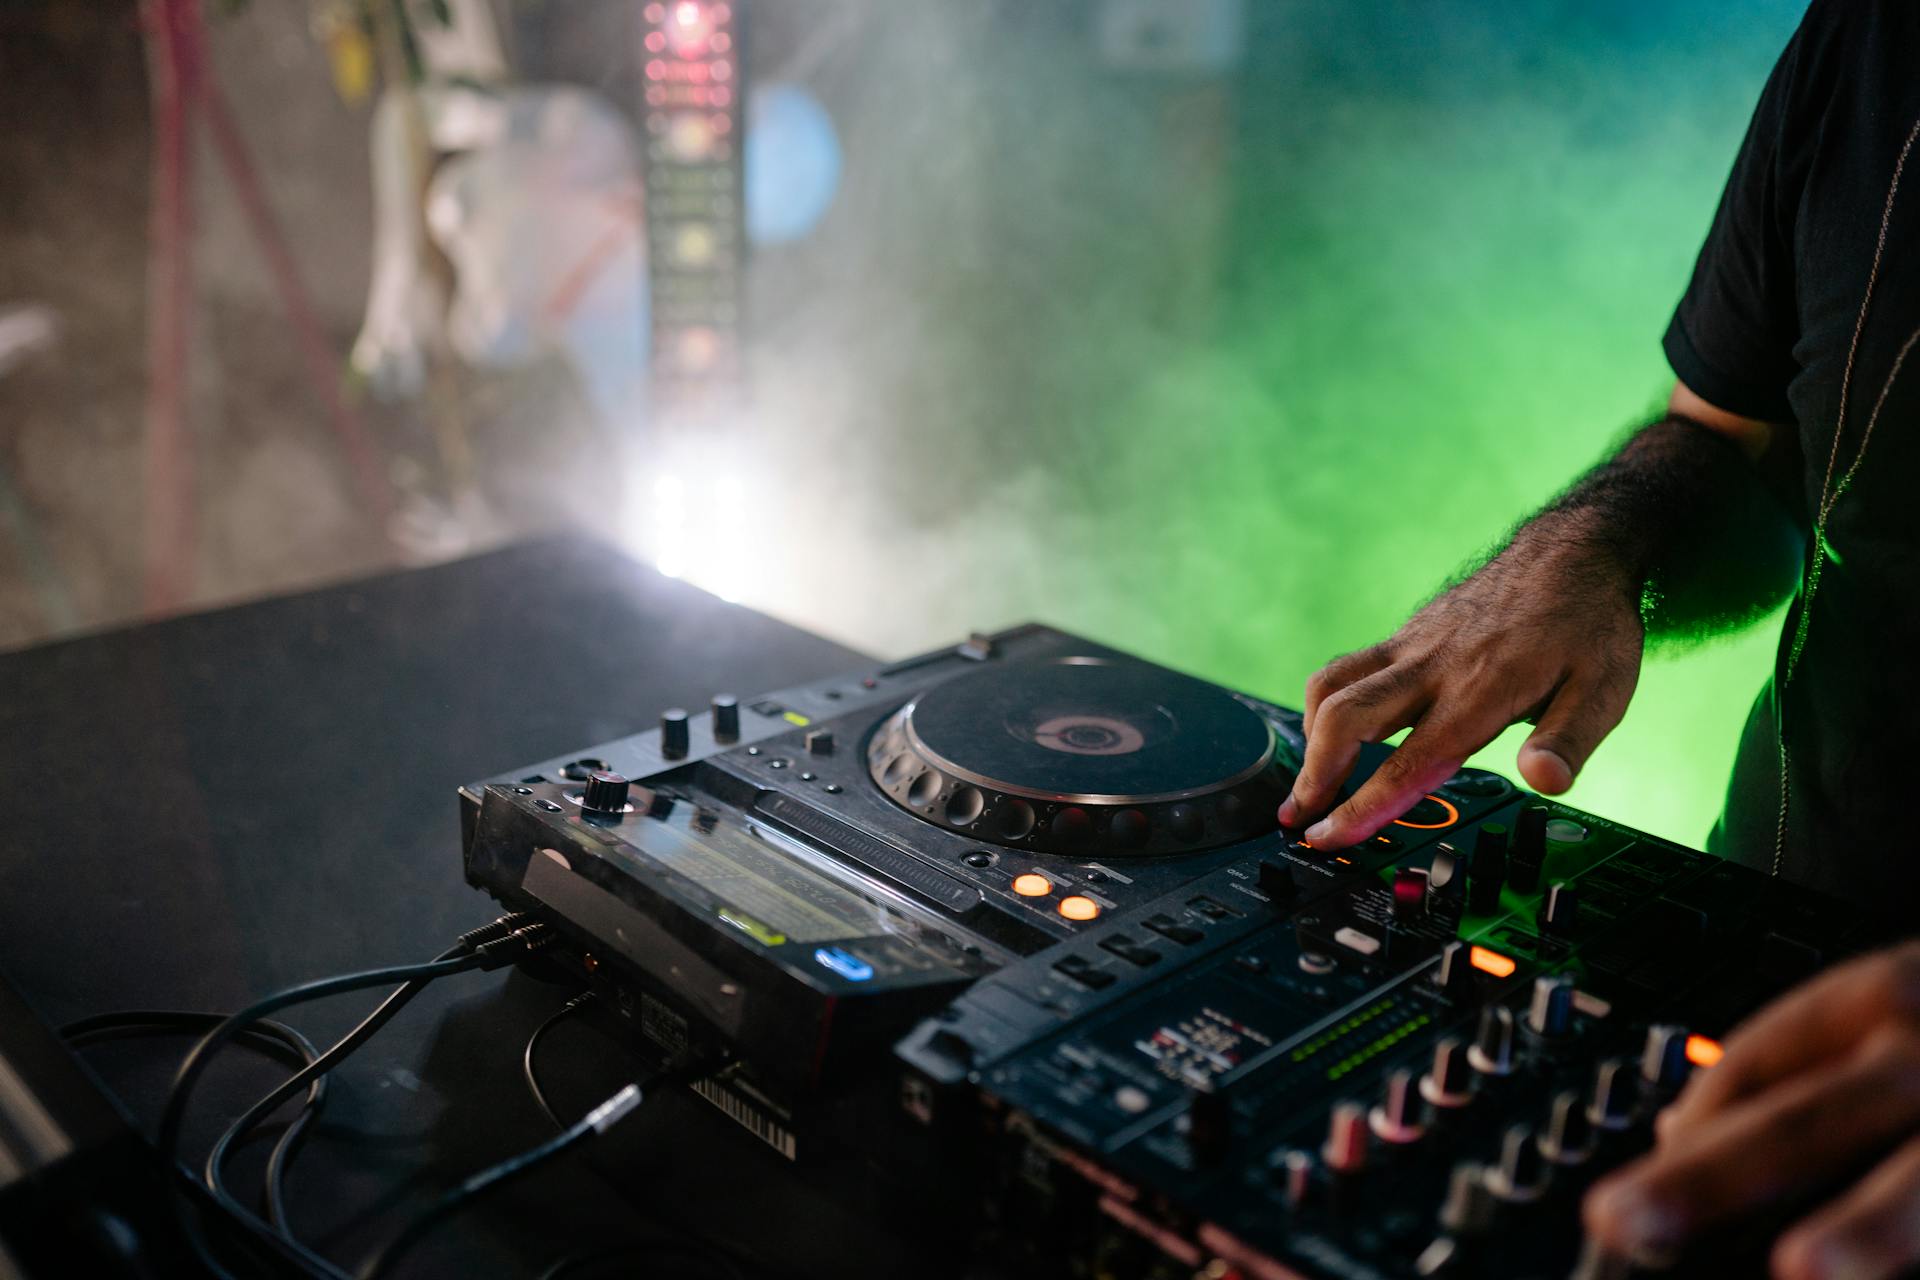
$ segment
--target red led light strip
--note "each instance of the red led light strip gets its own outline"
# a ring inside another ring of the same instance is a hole
[[[655,415],[668,427],[684,419],[705,426],[735,399],[742,374],[741,321],[745,245],[740,15],[741,0],[651,0],[641,8],[640,55],[644,60],[643,152],[651,318],[651,381]]]

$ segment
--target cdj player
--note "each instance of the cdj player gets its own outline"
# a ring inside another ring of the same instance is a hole
[[[1321,852],[1275,825],[1303,744],[1298,714],[1043,626],[1026,626],[894,664],[691,714],[669,710],[659,728],[462,789],[467,880],[552,926],[560,942],[543,953],[619,1014],[640,1055],[724,1063],[693,1087],[811,1185],[909,1231],[940,1229],[943,1245],[926,1274],[1215,1277],[1626,1276],[1624,1263],[1581,1248],[1577,1210],[1583,1188],[1651,1143],[1651,1119],[1741,1017],[1814,970],[1893,936],[1844,905],[1526,793],[1494,773],[1465,769],[1358,848]],[[1760,1273],[1764,1227],[1709,1241],[1714,1274]],[[1391,752],[1367,747],[1350,789]]]

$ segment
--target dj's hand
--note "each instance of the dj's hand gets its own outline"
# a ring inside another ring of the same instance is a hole
[[[1878,1280],[1920,1269],[1920,943],[1910,943],[1840,966],[1779,999],[1730,1037],[1721,1064],[1698,1074],[1659,1119],[1656,1151],[1595,1186],[1584,1203],[1588,1231],[1619,1254],[1656,1262],[1705,1227],[1768,1207],[1864,1169],[1865,1175],[1785,1231],[1772,1251],[1771,1274],[1779,1280]]]
[[[1601,551],[1538,521],[1486,566],[1424,607],[1386,642],[1338,658],[1308,679],[1305,702],[1306,756],[1290,796],[1278,811],[1280,824],[1294,828],[1324,813],[1355,764],[1362,742],[1378,742],[1411,725],[1413,732],[1355,794],[1305,833],[1320,848],[1340,848],[1371,835],[1457,771],[1465,760],[1517,720],[1531,720],[1539,726],[1519,751],[1518,770],[1532,788],[1547,795],[1564,793],[1599,742],[1619,723],[1636,684],[1644,641],[1637,584]]]

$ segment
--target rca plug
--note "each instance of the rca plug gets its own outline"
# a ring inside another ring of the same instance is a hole
[[[559,935],[543,922],[533,921],[515,928],[505,936],[482,944],[474,950],[481,962],[478,967],[484,972],[506,967],[557,942]]]
[[[462,953],[472,952],[483,944],[506,937],[515,929],[533,921],[533,917],[526,912],[510,912],[462,934],[456,939],[455,950]]]

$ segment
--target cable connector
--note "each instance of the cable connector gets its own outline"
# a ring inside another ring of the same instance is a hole
[[[582,1123],[597,1133],[602,1133],[640,1105],[643,1100],[642,1090],[637,1083],[630,1083],[584,1116]]]
[[[506,936],[479,945],[474,952],[480,959],[479,969],[488,971],[507,966],[556,942],[559,936],[544,922],[532,921],[512,929]]]
[[[455,948],[461,952],[471,952],[486,943],[498,940],[506,936],[515,929],[533,921],[533,917],[527,912],[511,912],[500,916],[488,923],[465,932],[456,939]]]

